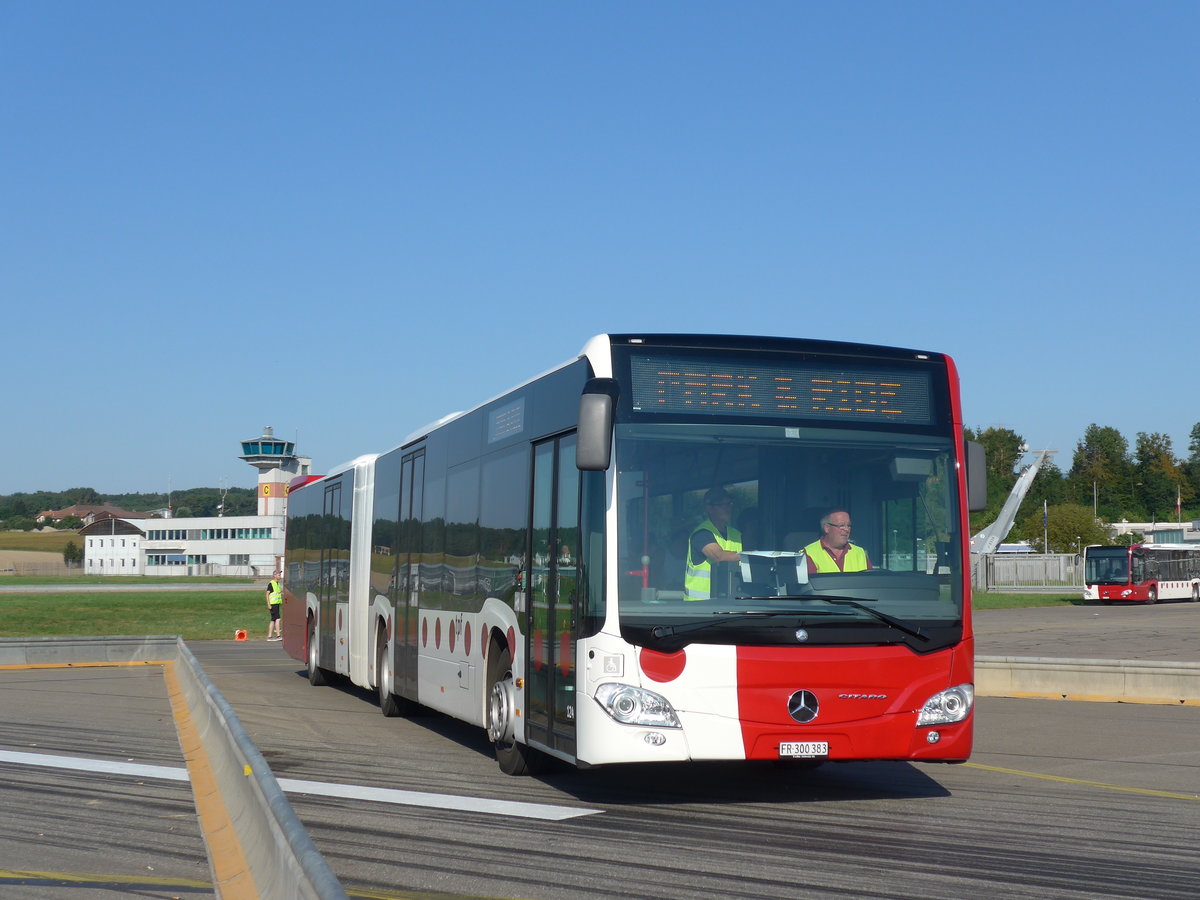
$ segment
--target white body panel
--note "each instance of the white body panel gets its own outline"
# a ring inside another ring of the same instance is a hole
[[[487,685],[487,661],[485,655],[490,634],[496,630],[505,635],[511,630],[516,633],[516,616],[508,606],[496,598],[487,598],[480,613],[461,613],[439,610],[420,610],[420,646],[418,658],[418,703],[443,712],[462,720],[482,727],[485,723],[485,705]],[[514,656],[514,673],[524,673],[525,659],[523,642],[518,635]],[[518,737],[523,738],[524,709],[522,704]]]
[[[680,676],[665,684],[646,676],[637,661],[637,650],[617,636],[603,633],[579,642],[581,696],[577,706],[577,757],[582,762],[595,765],[616,762],[682,761],[692,759],[744,759],[745,751],[738,716],[736,681],[736,648],[729,646],[693,644],[686,648],[689,663]],[[607,681],[641,687],[666,697],[678,713],[683,728],[626,725],[613,720],[594,699],[596,688]]]

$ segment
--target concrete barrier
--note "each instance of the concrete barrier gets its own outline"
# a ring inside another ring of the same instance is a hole
[[[75,665],[112,663],[117,664],[140,662],[176,660],[180,639],[173,636],[132,636],[125,637],[29,638],[0,638],[0,665],[40,665],[69,667]]]
[[[99,665],[166,664],[169,684],[174,681],[186,706],[190,731],[198,737],[199,744],[232,834],[213,834],[203,827],[217,896],[318,900],[341,900],[348,897],[302,826],[265,761],[244,730],[232,708],[208,678],[181,638],[151,637],[0,639],[0,665],[81,667]],[[221,876],[213,854],[240,855],[249,871]],[[203,799],[193,776],[193,790],[204,827]],[[177,722],[186,758],[190,756],[182,726]]]
[[[1200,663],[1155,661],[1010,657],[977,657],[975,674],[976,692],[979,696],[1045,698],[1118,702],[1200,705]]]

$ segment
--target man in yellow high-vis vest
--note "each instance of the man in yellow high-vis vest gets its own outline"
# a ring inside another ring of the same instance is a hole
[[[280,614],[283,597],[283,591],[279,572],[275,572],[272,578],[268,583],[266,589],[266,599],[270,617],[267,639],[269,641],[282,641]]]
[[[738,562],[742,548],[741,533],[730,524],[732,519],[732,498],[723,488],[716,488],[707,492],[704,499],[707,518],[692,531],[689,541],[684,583],[686,601],[706,600],[711,597],[712,563],[721,562]]]
[[[831,511],[821,518],[822,537],[804,547],[807,558],[809,574],[865,571],[873,568],[864,549],[850,542],[851,520],[848,512],[839,509]]]

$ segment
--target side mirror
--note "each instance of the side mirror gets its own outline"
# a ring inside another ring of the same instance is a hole
[[[588,381],[581,396],[576,451],[576,467],[583,471],[606,471],[610,466],[615,405],[619,392],[618,383],[612,378],[593,378]]]
[[[985,448],[981,444],[971,441],[966,441],[966,467],[968,510],[972,512],[980,511],[987,508],[987,486],[986,453]]]

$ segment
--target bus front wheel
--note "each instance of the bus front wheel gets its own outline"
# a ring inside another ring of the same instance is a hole
[[[1146,603],[1149,604],[1153,604],[1157,602],[1158,598],[1157,589],[1155,586],[1151,586],[1148,591]]]
[[[490,649],[488,664],[488,687],[486,724],[488,737],[493,745],[499,768],[506,774],[518,776],[532,774],[537,770],[538,752],[517,741],[515,735],[517,712],[517,689],[512,670],[511,650],[494,643]]]

